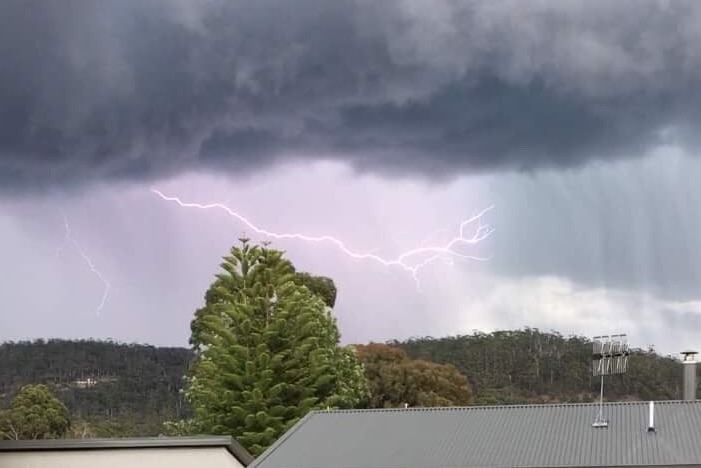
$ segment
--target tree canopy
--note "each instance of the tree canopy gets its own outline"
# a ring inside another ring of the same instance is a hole
[[[320,297],[328,308],[333,308],[335,305],[337,294],[337,289],[332,279],[327,277],[319,276],[315,276],[305,272],[296,272],[294,276],[294,282],[299,285],[305,286],[314,294]]]
[[[306,272],[298,272],[290,262],[288,276],[295,284],[305,287],[314,295],[320,298],[328,308],[334,308],[337,295],[337,289],[332,279],[327,277],[312,275]],[[227,300],[219,288],[210,287],[205,294],[205,301],[206,305],[195,312],[195,317],[191,323],[191,333],[190,344],[196,349],[201,345],[201,327],[204,322],[203,316],[213,312],[212,304],[218,303]]]
[[[469,378],[477,397],[475,404],[513,404],[559,402],[582,402],[593,401],[598,397],[600,380],[592,377],[591,364],[592,343],[588,338],[579,336],[563,336],[556,332],[544,332],[537,329],[527,328],[522,330],[508,330],[440,338],[419,338],[393,344],[404,350],[412,358],[452,364],[462,373]],[[677,359],[658,355],[652,350],[632,349],[627,374],[607,378],[605,397],[614,400],[657,400],[680,399],[682,365]]]
[[[232,435],[254,455],[260,453],[310,410],[329,406],[347,408],[362,406],[367,399],[367,383],[354,349],[339,346],[340,334],[330,310],[324,300],[304,285],[298,284],[294,267],[281,251],[250,244],[248,239],[241,239],[241,246],[232,248],[221,265],[222,270],[205,295],[205,306],[197,312],[192,324],[192,343],[197,352],[188,376],[187,397],[194,410],[194,423],[200,432]]]
[[[377,344],[357,345],[358,355],[363,363],[371,394],[369,406],[373,408],[398,407],[405,405],[423,407],[448,406],[463,406],[471,403],[472,392],[466,377],[450,364],[438,364],[426,361],[409,359],[404,351],[399,348],[385,344]]]
[[[67,432],[70,426],[69,412],[65,405],[51,393],[45,385],[25,385],[11,401],[10,407],[0,413],[0,435],[5,439],[15,440],[60,438]]]
[[[191,421],[183,421],[192,415],[191,409],[181,394],[184,373],[195,354],[191,349],[171,348],[93,340],[37,340],[0,343],[0,408],[8,408],[13,398],[23,386],[42,383],[68,407],[71,415],[71,427],[65,437],[126,437],[155,436],[163,433],[184,435],[199,432]],[[438,338],[421,338],[392,343],[393,347],[404,350],[410,358],[454,365],[469,381],[472,392],[472,405],[556,402],[588,402],[598,399],[600,381],[591,377],[591,343],[587,338],[562,336],[557,333],[527,329]],[[654,350],[632,350],[627,374],[606,379],[605,398],[611,400],[665,400],[681,398],[682,364],[678,359],[660,356]],[[389,405],[411,403],[411,399],[395,397]],[[349,347],[340,350],[350,353],[352,364],[355,356]],[[162,426],[165,420],[176,421],[174,425]],[[357,365],[350,365],[352,372],[358,372]],[[89,378],[93,384],[84,385]]]

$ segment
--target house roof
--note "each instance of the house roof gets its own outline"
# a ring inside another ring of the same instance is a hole
[[[654,432],[648,432],[649,402],[608,403],[603,405],[603,415],[608,421],[608,428],[592,428],[599,410],[599,404],[573,404],[445,408],[423,408],[311,412],[257,459],[249,468],[378,468],[593,467],[684,465],[701,464],[701,402],[663,401],[654,404]]]
[[[235,440],[228,436],[201,436],[197,437],[158,437],[136,438],[92,439],[63,439],[39,440],[0,441],[0,452],[35,451],[90,450],[164,448],[188,448],[219,447],[227,449],[243,466],[247,466],[253,461],[253,457]]]

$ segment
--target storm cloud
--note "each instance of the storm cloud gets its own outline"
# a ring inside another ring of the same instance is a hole
[[[672,143],[693,151],[701,107],[701,3],[694,1],[507,1],[394,0],[390,2],[327,0],[176,0],[62,1],[6,0],[0,4],[0,188],[9,191],[105,180],[143,180],[195,169],[227,170],[241,175],[289,158],[341,159],[355,169],[389,175],[440,178],[465,173],[576,167],[592,160],[646,155],[655,146]]]

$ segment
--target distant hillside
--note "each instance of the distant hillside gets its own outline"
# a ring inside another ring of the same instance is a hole
[[[22,384],[46,383],[70,409],[74,419],[87,420],[98,432],[97,436],[121,436],[158,435],[163,421],[188,416],[190,411],[181,397],[182,379],[192,354],[187,348],[168,348],[103,341],[40,340],[35,342],[0,343],[0,407],[5,405]],[[411,358],[453,364],[469,379],[476,404],[506,404],[556,401],[569,402],[594,400],[598,395],[599,381],[591,377],[591,343],[584,337],[571,337],[528,329],[436,339],[425,338],[389,343],[404,349]],[[679,399],[681,394],[681,365],[679,361],[636,349],[630,357],[628,375],[606,378],[606,398],[612,400]]]
[[[45,383],[68,406],[74,418],[100,422],[101,435],[157,435],[162,421],[185,415],[188,410],[183,404],[179,390],[182,386],[182,379],[191,355],[190,350],[183,348],[170,348],[87,340],[82,341],[40,340],[35,342],[8,342],[0,345],[0,406],[4,406],[16,391],[23,385],[31,383]]]
[[[599,397],[600,379],[591,377],[591,361],[592,343],[586,338],[574,336],[565,337],[557,333],[545,333],[535,329],[526,329],[443,338],[423,338],[391,343],[405,350],[411,358],[452,364],[469,379],[479,404],[533,403],[552,401],[570,402],[589,401]],[[682,364],[676,359],[661,356],[653,352],[638,349],[631,352],[627,375],[607,377],[605,383],[605,398],[611,400],[665,400],[681,398]]]

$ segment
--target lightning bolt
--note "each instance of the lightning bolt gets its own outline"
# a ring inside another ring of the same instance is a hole
[[[103,295],[99,304],[96,312],[98,316],[105,306],[108,299],[111,287],[110,283],[105,278],[99,270],[95,266],[92,260],[84,251],[79,243],[73,238],[67,217],[64,214],[63,218],[64,222],[64,242],[57,249],[55,253],[55,257],[59,257],[63,250],[67,245],[71,245],[87,265],[93,274],[99,278],[104,285]]]
[[[166,195],[159,190],[151,187],[150,191],[165,201],[172,202],[183,208],[190,208],[202,210],[220,210],[242,223],[249,229],[263,236],[279,240],[298,240],[315,243],[329,243],[334,245],[344,254],[354,259],[361,260],[373,261],[387,267],[397,267],[410,273],[420,290],[418,274],[421,269],[438,260],[442,260],[451,266],[455,260],[488,261],[488,257],[480,257],[463,253],[458,248],[477,244],[490,236],[495,231],[490,226],[482,224],[482,217],[494,207],[489,206],[471,217],[461,222],[456,235],[446,242],[438,245],[425,245],[425,241],[418,247],[406,251],[394,258],[385,258],[373,253],[355,251],[346,246],[344,242],[337,238],[327,235],[314,236],[300,233],[282,233],[272,232],[257,226],[244,216],[236,212],[228,206],[221,203],[213,203],[205,204],[183,201],[179,197]],[[467,228],[476,225],[471,236],[466,234]]]

